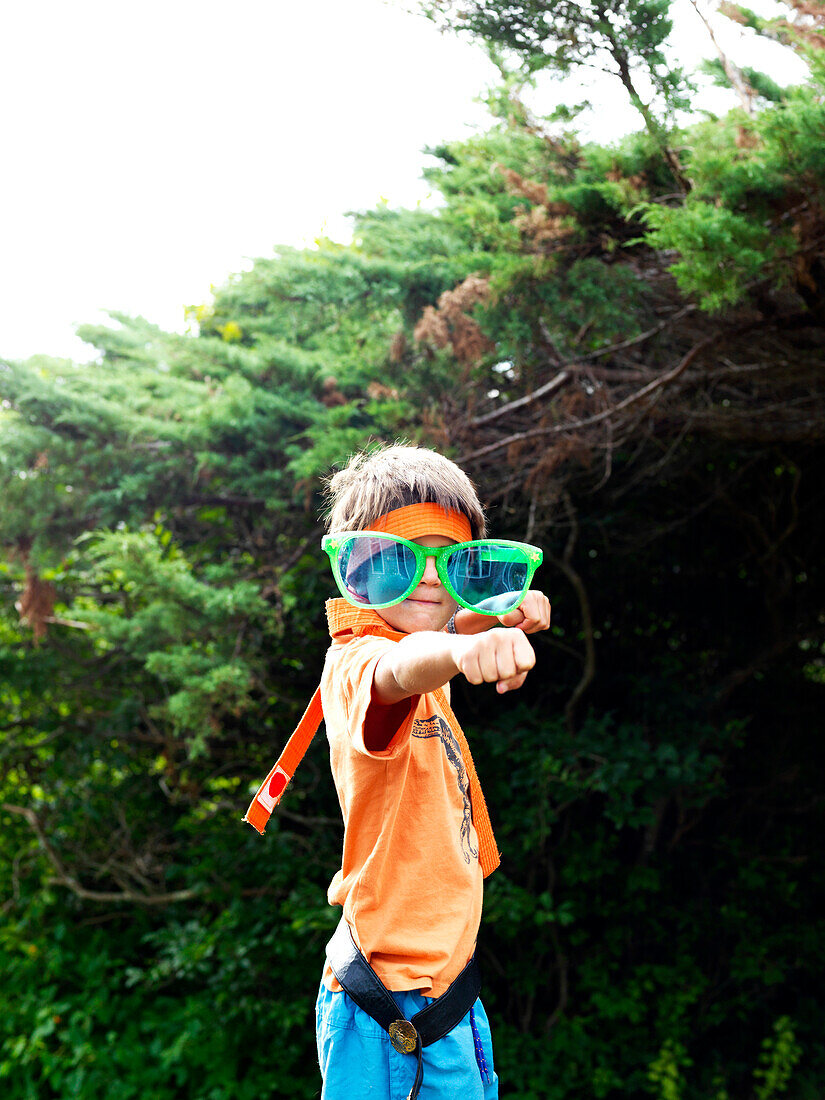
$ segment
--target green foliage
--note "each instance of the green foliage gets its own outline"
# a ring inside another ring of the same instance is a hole
[[[791,281],[798,270],[800,253],[809,246],[803,228],[789,225],[785,212],[788,204],[801,199],[817,208],[823,203],[825,108],[817,96],[801,91],[779,106],[765,109],[754,122],[735,111],[722,123],[704,123],[691,133],[691,192],[679,206],[648,202],[635,209],[650,228],[644,240],[656,249],[675,250],[681,257],[670,267],[684,293],[697,295],[703,308],[711,311],[743,301],[756,285],[768,282],[778,285]],[[741,135],[747,138],[742,148]]]
[[[493,302],[481,314],[486,331],[494,335],[503,357],[522,358],[533,333],[542,320],[559,347],[567,351],[578,345],[595,348],[620,338],[635,335],[644,319],[645,286],[632,272],[595,258],[576,260],[567,268],[551,260],[538,261],[530,256],[501,267],[492,278]],[[628,307],[631,302],[635,308],[629,317]]]
[[[692,1064],[686,1053],[685,1048],[678,1042],[668,1038],[663,1045],[657,1057],[650,1065],[648,1075],[652,1093],[660,1100],[682,1100],[684,1086],[683,1070]]]
[[[767,73],[745,66],[741,71],[748,86],[763,100],[774,103],[781,103],[787,99],[788,90],[780,86]],[[713,82],[718,86],[728,88],[732,86],[723,64],[718,57],[701,62],[700,70],[713,78]]]
[[[148,717],[171,729],[173,737],[188,741],[191,754],[204,753],[207,733],[218,729],[225,716],[240,717],[252,705],[250,693],[256,677],[253,669],[238,653],[238,632],[265,625],[271,614],[252,581],[235,581],[236,561],[210,565],[203,569],[203,580],[193,575],[192,564],[171,540],[171,532],[159,525],[141,532],[99,531],[92,538],[80,537],[85,559],[93,565],[88,580],[113,597],[123,596],[122,601],[103,609],[79,599],[70,612],[74,620],[94,625],[97,644],[102,651],[112,650],[141,662],[146,672],[163,684],[164,702],[148,707]]]
[[[293,955],[280,956],[272,923],[235,905],[204,925],[201,919],[174,921],[152,932],[138,915],[128,921],[112,913],[107,927],[75,926],[54,900],[24,932],[4,927],[0,1035],[0,1080],[5,1095],[28,1100],[76,1096],[89,1100],[129,1100],[147,1094],[167,1100],[186,1094],[216,1100],[231,1096],[250,1100],[264,1088],[309,1100],[318,1092],[304,1071],[305,1035],[312,1026],[311,1002],[296,989],[289,977]],[[48,942],[38,946],[38,927],[48,931]],[[259,997],[249,999],[250,982],[259,989]],[[266,979],[276,969],[282,975],[276,983]],[[272,1035],[277,1035],[277,1057],[273,1057]]]
[[[795,1038],[795,1030],[792,1020],[786,1016],[781,1016],[773,1025],[774,1034],[763,1041],[758,1066],[754,1073],[757,1083],[755,1089],[756,1100],[769,1100],[786,1092],[795,1066],[801,1057],[802,1051]]]
[[[548,67],[565,74],[581,66],[601,65],[617,77],[634,106],[642,113],[647,127],[655,132],[659,123],[636,87],[640,76],[652,85],[664,115],[686,105],[687,82],[681,69],[667,56],[665,44],[673,25],[669,16],[670,0],[645,0],[631,3],[626,0],[608,0],[602,3],[574,3],[567,0],[534,0],[504,4],[497,0],[473,0],[469,3],[446,0],[429,0],[421,5],[423,11],[441,25],[468,32],[497,49],[502,49],[516,56],[529,75]]]
[[[768,228],[752,224],[747,218],[715,205],[695,202],[676,209],[651,205],[644,210],[644,220],[651,229],[645,239],[653,248],[678,251],[684,257],[670,267],[685,294],[698,294],[703,308],[710,311],[734,304],[742,298],[767,264],[776,263],[781,251],[781,244],[774,241]]]

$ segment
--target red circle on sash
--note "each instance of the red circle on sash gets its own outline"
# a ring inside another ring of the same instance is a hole
[[[285,774],[279,771],[274,774],[269,784],[268,793],[271,798],[275,799],[281,795],[287,784],[288,780]]]

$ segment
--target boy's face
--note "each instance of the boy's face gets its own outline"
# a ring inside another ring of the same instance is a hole
[[[458,606],[444,588],[436,571],[434,558],[428,558],[424,573],[417,587],[408,598],[398,604],[377,610],[377,614],[395,630],[406,633],[428,630],[440,631],[445,626]],[[410,540],[421,546],[436,548],[454,544],[454,540],[441,535],[431,535]]]

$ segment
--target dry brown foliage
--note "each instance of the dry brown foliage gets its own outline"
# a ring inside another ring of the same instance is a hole
[[[526,179],[513,170],[499,164],[496,168],[504,178],[507,191],[512,195],[526,199],[534,205],[542,208],[549,214],[558,216],[572,213],[569,205],[563,202],[551,201],[546,185],[540,182]]]
[[[728,2],[728,0],[722,0],[718,7],[718,12],[732,21],[747,27],[747,19],[738,5]]]
[[[825,4],[815,0],[785,0],[795,13],[792,21],[780,21],[779,25],[790,29],[808,45],[816,49],[825,49]]]
[[[563,222],[559,216],[549,213],[546,207],[536,206],[514,216],[513,223],[533,248],[550,244],[557,245],[565,243],[571,237],[571,231]]]
[[[804,41],[806,45],[819,50],[825,49],[825,33],[816,30],[811,27],[803,25],[795,21],[793,22],[782,20],[779,24],[792,32]]]
[[[594,459],[594,452],[584,439],[576,437],[566,437],[554,442],[543,451],[534,466],[525,484],[528,489],[540,486],[551,479],[552,475],[563,468],[566,464],[575,463],[586,469],[590,468]]]
[[[25,562],[26,584],[20,600],[15,603],[21,622],[29,625],[33,630],[35,642],[38,643],[47,632],[46,623],[52,620],[56,591],[52,583],[41,580],[27,560]]]
[[[549,204],[549,196],[546,185],[538,181],[527,180],[514,170],[497,163],[495,167],[504,180],[506,189],[509,193],[526,199],[533,204],[545,205]]]
[[[808,16],[825,24],[825,4],[819,0],[785,0],[785,2],[799,14],[803,16]]]
[[[389,355],[391,361],[395,363],[401,362],[407,350],[407,342],[406,335],[403,329],[399,329],[395,334],[391,343]]]
[[[449,346],[459,362],[469,365],[477,362],[494,348],[494,344],[484,335],[478,324],[468,313],[473,307],[488,300],[490,292],[489,280],[474,273],[456,287],[442,293],[438,300],[437,307],[426,306],[414,330],[415,341],[443,349]]]
[[[648,179],[644,173],[637,173],[629,176],[624,174],[620,168],[617,166],[606,173],[605,178],[608,182],[624,183],[628,184],[634,191],[640,191],[646,188],[648,184]]]
[[[518,208],[513,223],[532,248],[546,252],[548,244],[557,245],[563,243],[569,239],[571,232],[562,220],[563,216],[570,213],[570,207],[565,203],[551,201],[546,185],[538,181],[528,180],[510,168],[497,163],[495,167],[503,178],[508,193],[525,199],[532,205]]]
[[[756,147],[760,144],[759,139],[752,129],[740,125],[737,129],[735,141],[736,146],[740,149],[752,149]]]
[[[374,400],[398,400],[400,395],[397,389],[385,385],[376,381],[371,381],[367,387],[367,395]]]
[[[330,376],[323,380],[321,402],[329,408],[347,404],[347,397],[338,389],[338,383],[335,377]]]
[[[446,318],[436,307],[427,305],[414,329],[414,338],[417,342],[426,343],[438,348],[445,348],[449,342],[450,332]]]

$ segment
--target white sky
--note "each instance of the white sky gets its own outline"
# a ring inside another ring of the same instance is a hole
[[[350,238],[346,210],[371,207],[383,197],[396,207],[427,200],[422,147],[466,136],[488,124],[486,110],[473,99],[497,78],[481,47],[439,32],[428,22],[382,0],[12,0],[0,6],[0,119],[4,154],[0,177],[0,357],[22,358],[37,352],[85,361],[95,353],[73,335],[75,324],[100,321],[106,308],[142,315],[170,330],[184,331],[183,306],[207,300],[214,285],[279,244],[307,245],[322,232],[342,241]],[[802,79],[803,69],[770,43],[744,45],[735,27],[720,20],[720,36],[737,60],[768,69],[780,80]],[[617,85],[596,86],[600,108],[587,135],[606,142],[639,124]],[[688,0],[675,0],[680,62],[689,66],[713,50]],[[546,80],[530,103],[541,111],[585,96]],[[715,110],[734,101],[716,97]]]

